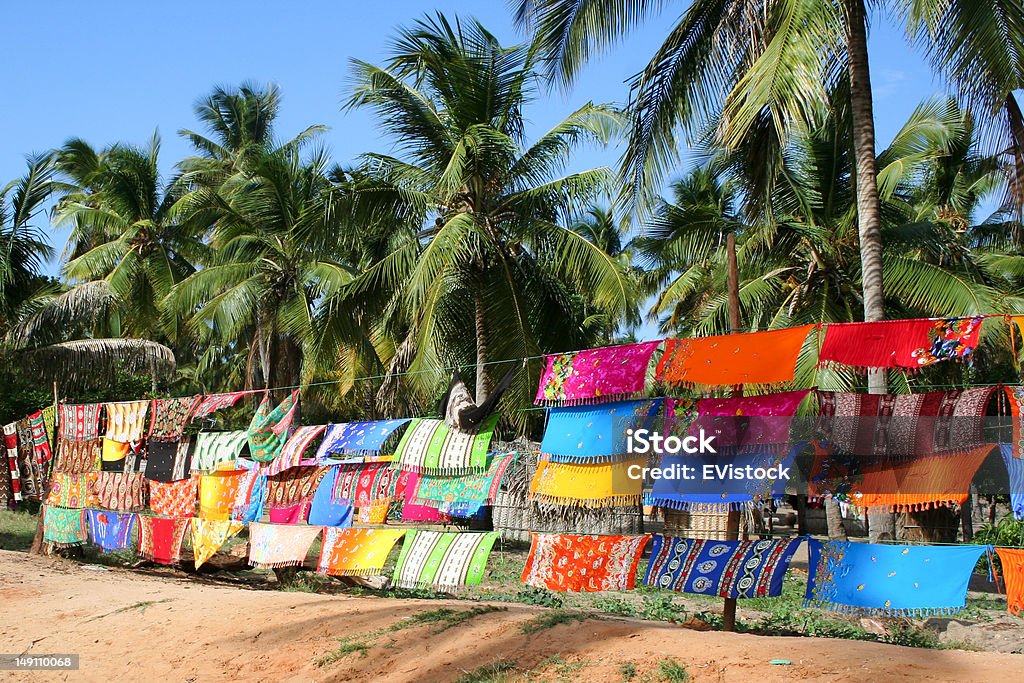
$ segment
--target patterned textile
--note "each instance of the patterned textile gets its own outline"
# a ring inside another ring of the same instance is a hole
[[[313,498],[309,514],[309,521],[311,525],[337,527],[346,527],[351,526],[353,513],[353,506],[345,503],[334,502],[333,494],[340,467],[330,467],[318,486]]]
[[[867,394],[815,391],[819,405],[819,417],[815,428],[818,441],[827,443],[830,448],[859,456],[887,456],[906,457],[963,452],[985,445],[984,420],[986,409],[996,387],[978,387],[969,389],[915,394]]]
[[[975,564],[989,546],[913,546],[809,540],[809,574],[804,605],[852,614],[903,616],[947,615],[955,613],[965,606],[969,580]]]
[[[82,404],[78,405],[60,404],[59,409],[60,414],[59,427],[59,433],[61,437],[69,440],[86,441],[97,439],[100,435],[99,430],[99,422],[102,404]]]
[[[31,440],[31,444],[35,460],[40,469],[43,486],[41,490],[45,490],[45,485],[52,458],[52,449],[41,410],[28,416],[29,429]]]
[[[81,474],[98,470],[102,451],[102,439],[96,439],[88,441],[76,441],[59,438],[57,454],[53,469],[54,473]]]
[[[894,511],[910,511],[927,509],[931,507],[959,505],[966,501],[972,479],[992,450],[991,444],[968,452],[928,457],[864,459],[851,458],[842,452],[836,453],[820,446],[816,447],[808,487],[808,496],[820,498],[830,495],[864,508],[883,508]]]
[[[41,410],[42,418],[48,441],[52,447],[56,445],[57,439],[57,409],[55,405],[48,405]]]
[[[965,318],[893,320],[889,321],[827,324],[819,356],[819,367],[844,366],[858,368],[892,368],[915,369],[947,360],[971,361],[973,352],[978,345],[983,317]]]
[[[548,420],[541,446],[541,453],[553,462],[592,464],[631,457],[627,447],[627,430],[642,428],[651,428],[662,403],[661,399],[609,403],[596,406],[550,408]]]
[[[796,327],[748,333],[696,338],[666,340],[665,351],[657,366],[656,379],[688,388],[697,387],[706,389],[744,385],[780,386],[793,382],[796,361],[809,332],[815,324]]]
[[[28,499],[39,501],[45,489],[47,463],[40,462],[34,449],[32,431],[30,421],[27,417],[17,422],[19,471],[21,476],[21,485],[23,496]]]
[[[216,520],[203,517],[192,520],[191,529],[191,539],[194,556],[194,565],[197,569],[214,555],[224,544],[228,540],[241,531],[245,526],[242,522],[233,520]]]
[[[197,437],[195,450],[192,460],[192,471],[208,472],[217,469],[223,463],[237,459],[247,444],[247,433],[242,430],[226,432],[200,432]]]
[[[479,430],[467,432],[450,430],[443,420],[418,418],[412,420],[409,428],[403,435],[395,454],[399,468],[425,474],[453,476],[485,472],[488,449],[499,415],[491,415],[481,423]]]
[[[324,538],[317,566],[317,572],[338,576],[376,576],[383,575],[385,563],[394,545],[402,538],[406,531],[401,529],[376,529],[350,528],[342,529],[329,527],[324,530]]]
[[[1012,418],[1013,447],[1013,457],[1020,458],[1024,450],[1024,387],[1020,386],[1008,386],[1003,388],[1006,393]]]
[[[131,548],[132,533],[137,515],[133,513],[118,513],[104,510],[88,509],[86,513],[88,524],[90,542],[97,546],[105,553]]]
[[[261,474],[256,467],[248,470],[242,482],[238,487],[232,509],[232,518],[239,521],[247,522],[258,521],[263,515],[264,502],[266,495],[267,477]]]
[[[177,441],[181,436],[194,410],[202,400],[202,396],[162,399],[153,399],[152,404],[152,415],[148,439],[162,441]]]
[[[411,530],[405,536],[402,549],[392,579],[392,585],[400,588],[415,589],[433,589],[450,592],[462,587],[478,585],[481,581],[490,551],[498,536],[498,532],[478,533],[471,532],[459,533]]]
[[[654,480],[650,493],[645,496],[645,504],[677,509],[706,512],[723,512],[731,510],[742,510],[784,497],[789,480],[780,474],[792,468],[796,458],[807,444],[799,441],[786,451],[770,448],[763,450],[732,453],[663,454],[660,464],[663,477]],[[664,476],[670,472],[682,471],[682,467],[691,467],[691,478]],[[731,472],[750,471],[755,475],[748,479],[732,479]],[[757,475],[758,468],[766,471]]]
[[[621,400],[637,397],[644,392],[648,365],[655,350],[660,345],[660,341],[613,346],[545,356],[545,365],[534,404],[554,406],[578,405]]]
[[[233,406],[239,399],[248,394],[257,393],[254,391],[241,391],[236,392],[206,395],[202,397],[194,409],[191,416],[192,420],[202,419],[216,411]]]
[[[999,558],[1004,579],[1009,613],[1020,616],[1024,608],[1024,549],[996,548],[995,550]]]
[[[85,508],[89,502],[89,485],[90,475],[85,473],[79,474],[55,473],[51,482],[49,494],[46,501],[47,505],[66,508]]]
[[[70,547],[85,544],[87,537],[87,533],[84,513],[82,509],[71,509],[46,505],[43,511],[43,540],[57,548]]]
[[[6,448],[0,451],[0,509],[14,507],[13,493],[11,483],[11,473],[6,454]]]
[[[521,581],[527,585],[558,591],[589,592],[620,590],[630,590],[635,587],[636,571],[649,536],[547,534],[531,532],[531,547]]]
[[[999,444],[1001,458],[1008,472],[1010,505],[1014,517],[1019,520],[1024,519],[1024,459],[1016,457],[1014,453],[1015,446],[1008,444]]]
[[[333,494],[334,500],[361,507],[381,502],[390,502],[394,495],[396,481],[399,473],[387,463],[373,463],[362,465],[337,465],[338,473]]]
[[[717,541],[654,535],[651,554],[644,581],[646,585],[683,592],[734,598],[775,597],[781,595],[785,573],[802,540]]]
[[[389,498],[388,500],[375,502],[371,504],[357,507],[356,510],[356,521],[360,524],[369,525],[378,524],[385,524],[390,511],[391,501]]]
[[[611,463],[589,464],[565,464],[539,460],[536,471],[530,485],[529,500],[556,505],[589,507],[593,508],[633,506],[640,504],[643,480],[629,476],[631,466],[643,467],[648,463],[646,458]]]
[[[394,498],[402,502],[401,517],[403,521],[430,523],[442,523],[447,521],[447,516],[440,511],[436,506],[417,504],[415,498],[420,476],[415,472],[401,471],[396,479]]]
[[[185,479],[191,477],[192,462],[198,439],[191,435],[185,435],[178,441],[150,441],[148,445],[148,462],[145,474],[148,479],[156,481],[169,482]]]
[[[302,503],[307,503],[311,501],[321,480],[326,474],[328,468],[311,466],[301,466],[291,468],[280,474],[267,478],[267,493],[265,505],[269,509],[290,507]]]
[[[139,511],[147,506],[148,483],[143,474],[139,473],[109,472],[99,472],[93,482],[93,493],[100,507],[111,510],[127,512]]]
[[[133,401],[131,402],[109,403],[105,404],[107,417],[107,425],[106,438],[113,441],[123,442],[140,441],[146,434],[147,417],[150,401]]]
[[[316,455],[317,459],[321,460],[336,454],[366,456],[380,454],[388,439],[411,420],[406,419],[330,424]]]
[[[317,526],[263,524],[253,521],[249,526],[250,549],[249,564],[261,568],[272,568],[303,565],[311,545],[323,529]]]
[[[124,469],[124,460],[127,456],[130,450],[130,444],[116,441],[103,437],[102,442],[101,460],[102,467],[108,471],[116,471]],[[117,468],[112,468],[112,464],[117,465]]]
[[[4,440],[4,445],[7,459],[6,468],[8,475],[7,479],[10,491],[8,495],[8,501],[21,501],[23,498],[21,490],[21,476],[18,463],[18,448],[17,427],[17,423],[10,423],[3,426]]]
[[[172,565],[180,562],[181,549],[183,541],[189,529],[192,518],[166,518],[146,516],[139,516],[139,541],[138,554],[143,557],[157,564],[166,565]]]
[[[297,466],[303,461],[302,457],[313,441],[327,428],[324,424],[314,426],[299,426],[287,441],[279,455],[271,462],[261,464],[260,469],[265,475],[272,476],[292,467]]]
[[[151,480],[149,484],[150,490],[150,499],[149,506],[153,513],[163,516],[183,518],[195,516],[198,486],[197,476],[171,482]]]
[[[216,472],[199,476],[199,516],[206,519],[225,520],[230,519],[237,493],[247,474],[244,470]]]
[[[272,409],[269,391],[264,397],[253,417],[248,430],[248,442],[252,459],[258,462],[270,462],[278,456],[286,443],[298,403],[299,391],[295,390],[277,406]]]
[[[517,457],[516,453],[501,454],[493,453],[488,456],[488,467],[486,473],[475,475],[465,475],[458,477],[440,477],[425,475],[420,477],[416,489],[415,502],[422,505],[431,505],[436,507],[446,503],[478,503],[482,505],[492,505],[496,500],[502,479],[508,468]]]
[[[286,507],[276,507],[269,509],[268,515],[270,524],[293,524],[308,523],[308,517],[311,506],[311,503],[299,503]]]
[[[799,406],[810,392],[804,390],[760,396],[700,399],[696,404],[696,418],[689,428],[689,434],[697,435],[700,429],[715,437],[714,446],[717,452],[740,449],[762,450],[767,446],[775,445],[787,449],[791,440],[790,434],[791,424]],[[676,413],[677,402],[672,402],[671,406],[673,424],[678,419]]]

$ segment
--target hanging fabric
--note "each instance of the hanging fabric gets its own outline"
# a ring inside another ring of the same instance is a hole
[[[57,456],[53,468],[53,473],[80,474],[96,471],[100,468],[102,452],[102,439],[97,439],[86,441],[77,441],[60,438],[58,442]]]
[[[103,553],[109,553],[130,548],[132,533],[137,515],[133,513],[119,513],[105,510],[90,509],[86,511],[90,542],[100,548]]]
[[[301,426],[297,428],[284,445],[279,455],[272,461],[268,463],[261,463],[259,466],[263,474],[270,476],[277,474],[291,467],[297,466],[304,462],[302,457],[315,439],[325,431],[327,425],[315,425],[313,426]]]
[[[53,454],[41,410],[27,416],[32,451],[35,464],[39,471],[39,477],[41,482],[40,495],[45,490]]]
[[[321,527],[300,525],[280,525],[251,522],[249,526],[250,549],[249,565],[259,568],[276,568],[303,565],[311,546],[323,530]]]
[[[221,471],[199,476],[199,516],[206,519],[223,520],[230,519],[232,509],[236,498],[237,492],[244,480],[247,472],[243,470]]]
[[[317,460],[324,460],[331,457],[352,456],[362,459],[384,455],[383,449],[391,437],[396,433],[411,420],[407,418],[402,419],[362,422],[341,423],[329,425],[325,436],[318,449],[316,456]]]
[[[309,524],[318,526],[341,527],[351,526],[353,514],[353,508],[352,504],[335,502],[334,497],[334,490],[339,472],[339,466],[334,466],[329,468],[317,488],[312,500],[309,515]]]
[[[452,476],[484,472],[486,465],[486,456],[499,415],[492,415],[483,421],[478,430],[467,432],[449,429],[442,420],[419,418],[413,420],[401,439],[394,458],[398,468],[425,474]]]
[[[191,396],[178,398],[156,399],[152,400],[150,429],[147,437],[152,441],[176,441],[180,439],[194,411],[202,400],[202,396]]]
[[[996,548],[995,551],[999,558],[1002,569],[1002,574],[1004,579],[1009,613],[1020,616],[1024,608],[1024,549]]]
[[[99,438],[101,404],[82,404],[78,405],[60,404],[59,434],[62,438],[79,441],[87,441]]]
[[[463,587],[478,585],[482,579],[488,557],[498,536],[497,532],[480,533],[476,532],[455,533],[420,530],[410,530],[406,534],[401,552],[390,584],[399,588],[453,592]]]
[[[538,461],[537,468],[530,485],[529,500],[534,502],[565,506],[577,506],[591,508],[622,507],[641,505],[643,479],[630,474],[647,465],[647,457],[637,459],[595,464],[570,464],[550,462],[542,459]]]
[[[95,497],[100,507],[111,510],[125,512],[134,512],[144,509],[148,502],[148,482],[141,473],[109,472],[101,471],[95,475],[95,479],[91,481],[91,495]]]
[[[337,502],[352,505],[360,508],[380,505],[389,506],[393,497],[399,472],[393,469],[386,463],[374,463],[363,465],[337,465],[338,472],[332,498]]]
[[[793,382],[797,358],[809,333],[815,324],[789,328],[718,336],[667,340],[664,354],[657,365],[656,379],[685,388],[698,388],[706,390],[741,385],[758,385],[764,387],[781,387]]]
[[[557,591],[594,592],[632,590],[635,586],[636,572],[649,536],[551,534],[531,532],[531,547],[521,579],[522,583],[532,586]]]
[[[660,344],[661,340],[556,354],[544,355],[545,366],[535,400],[536,405],[557,406],[580,405],[623,400],[639,397],[644,393],[648,366],[653,353]]]
[[[190,528],[191,518],[165,518],[139,515],[138,519],[139,523],[139,543],[138,554],[154,563],[162,565],[173,565],[180,562],[182,543]]]
[[[267,493],[265,505],[270,510],[277,508],[289,508],[299,504],[311,502],[314,494],[321,480],[326,474],[328,468],[311,466],[300,466],[291,468],[280,474],[267,478]]]
[[[846,323],[830,323],[826,325],[824,338],[819,355],[819,367],[843,366],[860,369],[877,368],[895,368],[914,370],[947,360],[971,362],[973,353],[978,346],[983,317],[894,320],[889,321]]]
[[[31,425],[27,417],[17,421],[18,445],[18,458],[22,492],[25,499],[39,501],[45,489],[46,465],[37,461],[36,453],[33,444]]]
[[[627,449],[627,434],[636,429],[651,428],[662,404],[662,399],[643,400],[609,403],[593,406],[551,407],[541,446],[541,452],[550,462],[585,464],[593,464],[636,457]]]
[[[43,540],[55,547],[60,548],[72,547],[84,544],[87,539],[87,532],[84,513],[83,509],[72,509],[62,508],[46,505],[43,509]]]
[[[263,516],[267,485],[267,477],[254,467],[247,471],[243,480],[236,492],[236,496],[232,506],[232,519],[245,522],[259,521]]]
[[[193,410],[191,416],[191,420],[201,420],[216,411],[234,406],[240,398],[248,394],[257,393],[258,389],[257,390],[244,391],[225,393],[206,395],[202,397]]]
[[[655,534],[644,582],[647,586],[683,592],[731,598],[753,598],[776,597],[782,594],[784,576],[802,539],[743,541],[721,541],[672,537]]]
[[[784,451],[790,447],[792,423],[800,405],[810,392],[804,390],[767,395],[730,398],[713,398],[701,399],[696,402],[696,419],[688,428],[687,433],[696,436],[702,428],[706,434],[715,438],[714,447],[718,453],[740,450],[763,450],[774,447]],[[684,425],[675,423],[677,402],[672,400],[668,421],[676,425],[674,431],[682,432]]]
[[[1008,474],[1010,503],[1011,510],[1015,518],[1019,520],[1024,519],[1024,458],[1017,457],[1015,453],[1015,446],[1010,444],[999,444],[1001,457]]]
[[[1020,458],[1022,453],[1024,453],[1024,387],[1019,386],[1005,386],[1004,390],[1008,398],[1008,403],[1011,414],[1012,430],[1013,438],[1012,442],[1013,448],[1013,457]]]
[[[275,407],[271,408],[271,398],[269,392],[266,393],[255,413],[248,429],[248,440],[251,458],[258,462],[270,462],[278,456],[288,438],[299,402],[299,391],[295,390],[283,401]]]
[[[132,401],[130,402],[106,403],[107,427],[105,437],[112,441],[123,442],[140,441],[146,434],[147,417],[150,404],[150,401]]]
[[[8,479],[10,491],[8,499],[18,503],[23,499],[21,487],[21,476],[18,464],[18,448],[17,423],[10,423],[3,426],[5,452],[6,452]]]
[[[395,485],[394,499],[402,502],[401,515],[402,521],[435,524],[448,522],[448,517],[435,506],[417,504],[415,500],[420,477],[417,473],[405,470],[398,473]]]
[[[189,478],[170,482],[164,482],[153,480],[149,482],[150,499],[149,504],[150,510],[156,514],[169,517],[195,517],[198,491],[198,477]]]
[[[493,453],[488,456],[487,469],[485,473],[455,477],[443,477],[424,475],[419,478],[414,500],[417,504],[438,507],[460,503],[467,505],[493,505],[496,500],[502,479],[509,467],[516,459],[518,453]]]
[[[223,467],[234,469],[233,461],[237,460],[241,455],[248,442],[247,432],[239,430],[227,432],[200,432],[196,438],[196,444],[192,458],[191,467],[192,471],[205,472],[210,472]]]
[[[191,541],[194,557],[194,565],[197,570],[208,560],[231,538],[240,532],[245,526],[242,522],[233,520],[204,518],[200,517],[191,521]]]
[[[919,617],[954,614],[965,606],[969,580],[975,565],[989,546],[915,546],[809,540],[809,574],[804,605],[851,614]]]
[[[364,529],[350,528],[342,529],[329,527],[324,530],[323,543],[317,565],[317,572],[337,576],[383,576],[385,563],[393,547],[407,532],[402,529]]]
[[[47,505],[66,508],[86,508],[90,502],[89,489],[90,475],[86,473],[77,474],[55,473],[50,486],[50,490],[46,500]]]

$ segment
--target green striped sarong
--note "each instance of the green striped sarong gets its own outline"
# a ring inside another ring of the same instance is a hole
[[[427,475],[456,476],[485,473],[487,469],[487,455],[493,432],[499,416],[491,415],[483,421],[476,431],[460,431],[449,428],[443,420],[423,418],[413,419],[396,449],[395,460],[399,469],[408,470]]]
[[[490,551],[498,536],[498,532],[465,532],[461,533],[418,530],[409,530],[406,535],[392,579],[392,586],[410,589],[433,589],[450,592],[462,587],[480,584]]]

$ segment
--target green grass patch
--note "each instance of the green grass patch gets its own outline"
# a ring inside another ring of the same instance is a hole
[[[582,622],[592,617],[579,612],[572,612],[560,610],[553,610],[541,614],[522,624],[520,628],[521,632],[526,635],[531,635],[541,631],[549,629],[562,624],[578,622]]]
[[[426,624],[433,624],[437,625],[430,633],[437,634],[462,624],[479,616],[500,611],[507,611],[508,607],[488,606],[483,606],[464,610],[444,608],[419,613],[401,621],[392,624],[387,630],[391,632]]]
[[[346,639],[342,639],[336,648],[315,659],[314,664],[321,667],[334,663],[346,657],[351,654],[358,652],[364,658],[372,647],[371,643]]]
[[[331,577],[326,575],[313,572],[298,572],[289,579],[286,583],[282,583],[279,589],[283,592],[293,592],[318,593],[323,591],[335,582]]]
[[[507,659],[499,659],[486,665],[480,667],[471,671],[466,672],[456,680],[456,683],[505,683],[510,680],[517,670],[517,665],[515,661]]]
[[[0,515],[0,549],[14,551],[26,551],[30,549],[39,519],[39,515],[25,510],[1,510]]]
[[[619,668],[619,672],[622,677],[623,682],[626,683],[635,679],[637,675],[637,668],[635,664],[631,662],[623,662]]]
[[[679,662],[672,658],[666,658],[658,662],[658,673],[662,682],[669,683],[684,683],[690,680],[690,675],[685,664]]]

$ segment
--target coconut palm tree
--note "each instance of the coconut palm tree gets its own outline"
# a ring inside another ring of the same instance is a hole
[[[615,176],[607,167],[563,174],[574,148],[584,140],[605,144],[620,128],[619,112],[607,105],[585,104],[531,144],[525,138],[524,108],[538,93],[537,55],[524,45],[505,47],[478,22],[450,22],[439,14],[400,32],[385,66],[353,61],[349,107],[369,109],[399,148],[398,156],[376,153],[363,156],[363,171],[388,198],[399,197],[409,208],[407,225],[411,227],[388,254],[368,268],[345,293],[342,318],[351,319],[351,304],[357,304],[366,318],[385,319],[400,370],[424,371],[423,382],[434,381],[448,367],[474,364],[477,398],[481,400],[490,389],[491,364],[575,347],[585,342],[584,315],[587,305],[619,321],[634,307],[634,286],[620,262],[567,225],[573,215],[609,189]],[[523,404],[537,379],[535,367],[518,377],[514,391]]]

